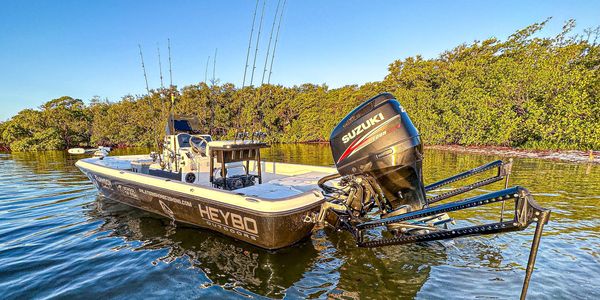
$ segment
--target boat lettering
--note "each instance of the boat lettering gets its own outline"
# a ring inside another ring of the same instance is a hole
[[[118,184],[117,183],[116,187],[118,191],[124,195],[135,199],[139,199],[136,190],[130,187],[125,186]]]
[[[189,201],[172,197],[167,195],[161,194],[148,190],[143,189],[138,187],[138,191],[142,194],[152,197],[153,197],[170,202],[189,207],[192,207],[192,203]]]
[[[342,140],[345,145],[347,143],[353,139],[359,134],[366,130],[375,124],[380,122],[384,120],[384,118],[383,113],[379,113],[364,122],[356,127],[350,132],[343,136]]]
[[[242,237],[256,241],[257,241],[258,235],[253,234],[227,226],[223,224],[215,222],[208,220],[206,220],[207,225],[215,228],[216,229],[238,235]]]
[[[228,211],[224,211],[220,209],[206,205],[199,204],[198,207],[202,218],[214,222],[221,223],[227,226],[253,234],[258,234],[257,222],[252,218],[247,217],[243,217],[237,214]]]

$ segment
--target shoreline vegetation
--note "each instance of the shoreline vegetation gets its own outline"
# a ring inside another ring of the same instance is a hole
[[[332,89],[325,85],[306,84],[290,87],[271,85],[239,88],[230,83],[210,82],[151,90],[147,95],[128,95],[114,103],[95,96],[89,103],[66,96],[46,102],[37,109],[26,109],[0,124],[0,150],[25,151],[52,150],[101,145],[117,147],[155,146],[164,133],[164,124],[169,112],[197,116],[204,131],[210,132],[217,128],[229,128],[228,139],[237,131],[263,131],[268,134],[267,143],[286,143],[326,142],[333,127],[351,110],[365,100],[383,92],[391,92],[407,111],[418,129],[425,144],[441,149],[490,152],[490,149],[518,153],[542,153],[535,150],[562,150],[555,153],[572,153],[566,150],[580,150],[578,157],[600,148],[600,47],[598,43],[600,28],[584,30],[582,34],[574,34],[575,21],[567,21],[559,34],[549,37],[540,36],[548,20],[517,31],[505,40],[493,38],[460,45],[431,59],[415,56],[391,62],[384,80]],[[171,95],[176,100],[171,108]]]
[[[455,152],[481,154],[484,155],[495,155],[507,157],[532,158],[551,160],[584,163],[600,164],[600,151],[588,150],[590,151],[574,150],[546,149],[525,149],[509,147],[491,146],[468,146],[448,144],[434,145],[425,144],[423,147],[426,149],[430,149]],[[320,141],[318,142],[303,142],[303,144],[329,144],[329,141]]]
[[[425,145],[425,149],[432,149],[446,151],[467,153],[487,155],[495,155],[514,158],[530,158],[581,163],[600,164],[600,151],[562,150],[543,150],[521,149],[506,147],[480,146],[443,145]]]

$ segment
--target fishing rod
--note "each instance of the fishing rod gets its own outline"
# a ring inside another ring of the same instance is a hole
[[[204,83],[206,84],[207,82],[208,67],[210,59],[210,56],[208,56],[205,69]]]
[[[173,123],[169,125],[174,127],[174,104],[175,100],[173,92],[172,68],[171,51],[171,49],[170,38],[168,38],[168,55],[169,67],[170,85],[169,89],[170,91],[171,103],[170,112],[171,120],[169,120]],[[173,158],[175,162],[175,169],[179,171],[178,160],[176,156],[175,155]],[[176,147],[177,143],[174,143],[173,154],[178,152]]]
[[[154,119],[155,116],[155,110],[154,110],[152,105],[150,92],[148,82],[145,66],[143,56],[142,49],[140,44],[138,44],[139,52],[145,81],[147,93],[146,98],[147,96],[147,101],[152,115]],[[158,53],[159,59],[159,68],[161,63],[160,60],[160,51],[158,47],[158,42],[157,44]],[[157,137],[156,144],[160,150],[161,146],[160,142]],[[153,127],[150,129],[156,133],[156,129]],[[162,71],[161,73],[161,87],[162,85]],[[164,104],[163,102],[163,106],[164,108]]]
[[[138,43],[140,57],[141,59],[141,63],[144,77],[145,81],[145,84],[148,96],[150,94],[148,82],[147,75],[144,62],[141,45],[139,44]]]
[[[247,72],[249,56],[250,52],[253,33],[255,25],[256,14],[258,8],[259,0],[257,0],[256,3],[254,12],[253,17],[251,30],[248,45],[247,53],[244,71],[243,81],[242,86],[242,90],[245,86],[246,74]]]
[[[218,48],[215,48],[215,52],[213,60],[213,71],[212,84],[215,85],[216,81],[216,75],[215,77],[216,71],[216,61]]]
[[[161,109],[161,116],[165,108],[164,97],[163,99],[164,87],[163,76],[162,69],[162,65],[160,51],[159,43],[157,41],[157,52],[158,56],[159,72],[161,88],[161,93],[159,93],[160,98],[162,106]]]
[[[172,71],[171,49],[170,39],[169,37],[168,42],[168,52],[169,70],[170,84],[169,89],[170,93],[171,103],[170,113],[172,114],[173,112],[174,104],[175,100],[173,92],[173,88]]]
[[[271,30],[267,49],[267,54],[266,52],[264,67],[261,81],[261,85],[265,84],[264,83],[265,76],[267,69],[267,65],[269,57],[269,53],[271,48],[271,44],[274,31],[278,13],[281,1],[282,0],[278,0],[275,13],[274,12],[274,16]]]
[[[147,93],[147,101],[149,105],[150,108],[152,108],[152,105],[150,99],[150,94],[147,76],[144,62],[141,45],[139,44],[138,43],[139,52],[141,60],[141,63],[143,71],[145,82]]]
[[[284,0],[279,19],[274,46],[270,64],[268,80],[267,81],[268,85],[270,82],[271,77],[272,73],[272,70],[275,53],[277,47],[279,34],[284,10],[287,0]]]
[[[213,59],[213,72],[211,82],[211,86],[209,96],[210,119],[209,122],[209,133],[212,134],[214,127],[215,119],[214,96],[214,88],[216,84],[216,61],[218,48],[215,48],[215,51]]]
[[[175,100],[173,92],[173,88],[172,71],[171,49],[170,39],[168,39],[168,52],[169,70],[170,84],[169,89],[170,93],[171,103],[170,113],[172,114],[173,112],[174,104]]]
[[[169,67],[170,85],[170,89],[173,85],[172,76],[172,69],[171,52],[171,48],[170,39],[168,39],[168,53]]]
[[[258,51],[258,47],[260,39],[260,35],[261,33],[263,20],[266,3],[266,0],[263,0],[263,4],[260,21],[259,24],[259,28],[256,41],[255,53],[253,61],[253,66],[251,76],[250,84],[252,87],[256,62]]]
[[[157,41],[157,52],[158,56],[159,70],[160,77],[161,89],[164,89],[163,76],[162,72],[162,68],[160,52],[159,44]]]

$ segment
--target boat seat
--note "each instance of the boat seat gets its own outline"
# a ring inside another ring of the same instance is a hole
[[[234,162],[232,163],[226,163],[226,170],[227,172],[226,177],[229,177],[237,175],[242,175],[246,173],[246,168],[242,162]],[[219,178],[221,175],[220,176],[221,168],[219,167],[215,167],[214,172],[213,174],[215,178]]]

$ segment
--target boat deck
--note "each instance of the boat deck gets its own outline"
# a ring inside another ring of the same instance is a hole
[[[263,161],[261,163],[263,183],[248,187],[238,189],[230,191],[240,195],[276,200],[295,196],[320,189],[317,184],[318,180],[323,177],[337,172],[335,168],[331,167],[314,166]],[[97,160],[93,163],[114,169],[125,170],[131,170],[131,162],[137,161],[152,162],[147,155],[133,155],[131,156],[117,156],[107,157],[102,160]],[[161,171],[156,163],[150,166],[150,175],[175,180],[180,180],[180,174]],[[195,185],[207,188],[214,189],[209,179],[210,172],[195,172],[198,179]],[[250,173],[256,173],[257,170],[255,162],[250,162]]]
[[[236,193],[241,193],[248,196],[253,196],[268,199],[275,199],[288,197],[301,194],[307,192],[318,189],[317,183],[319,179],[330,174],[331,173],[315,172],[314,171],[292,176],[288,176],[279,174],[267,173],[268,172],[263,173],[263,183],[248,187],[242,188],[235,190]],[[209,173],[205,173],[207,185],[204,185],[210,187],[208,180]]]

